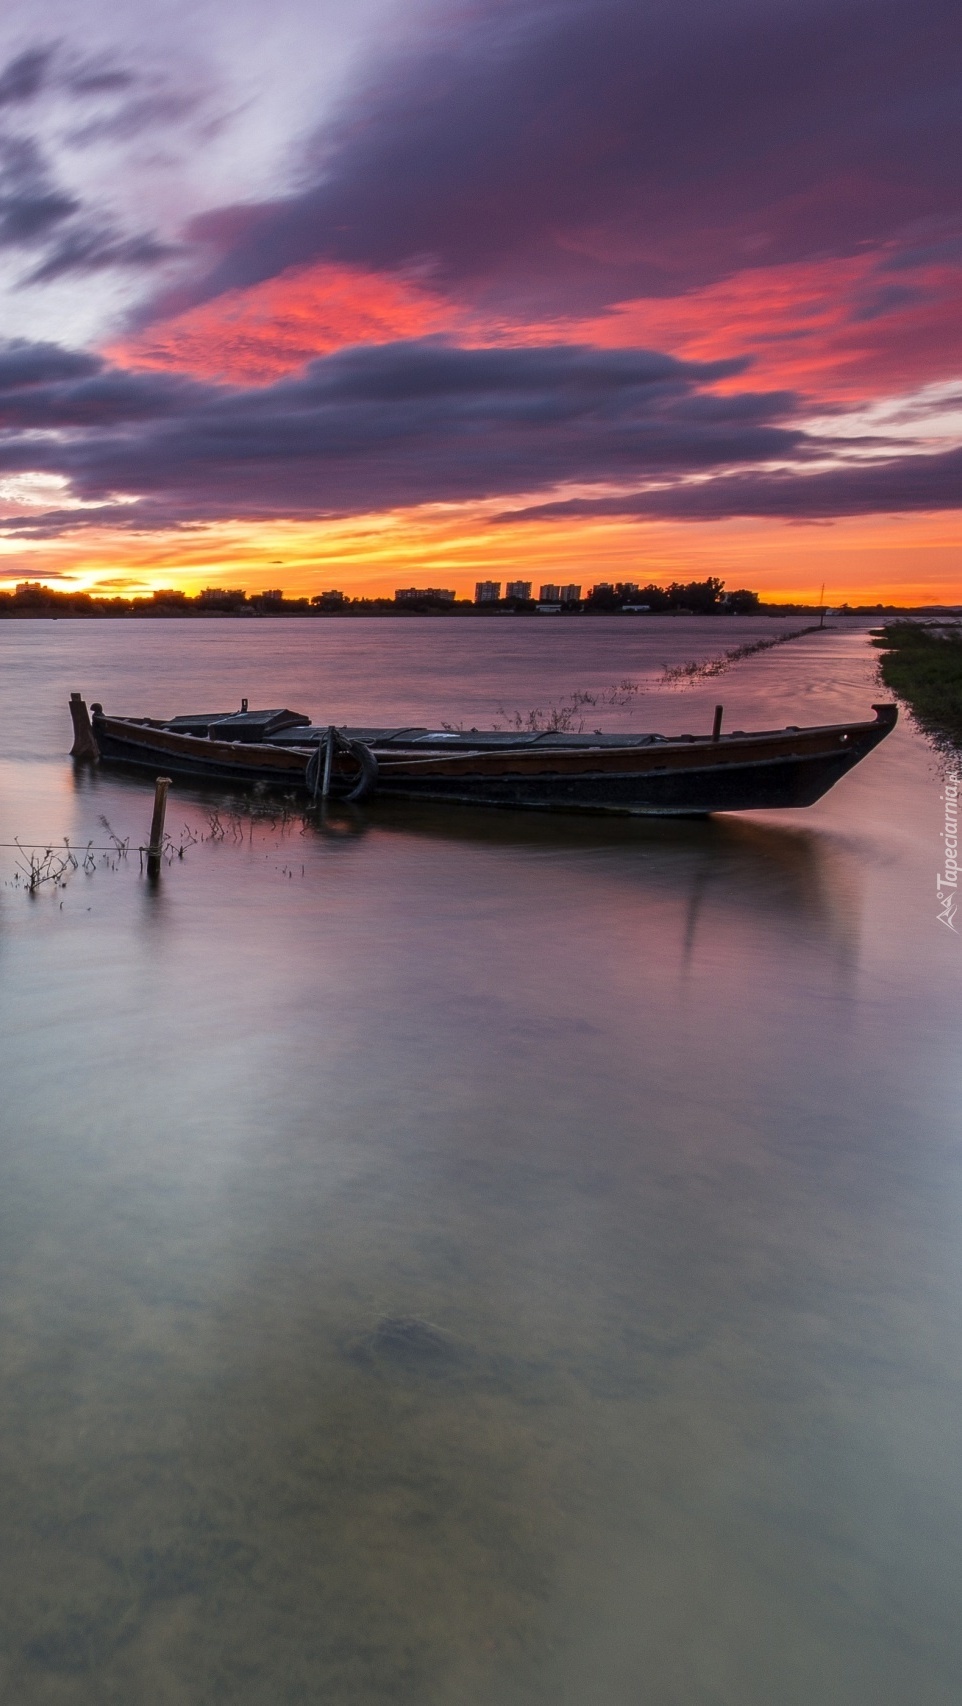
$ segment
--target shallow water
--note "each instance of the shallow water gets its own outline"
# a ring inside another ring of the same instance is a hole
[[[149,888],[134,853],[30,897],[16,884],[14,851],[0,855],[0,1322],[2,1501],[0,1697],[19,1706],[381,1705],[550,1706],[940,1706],[958,1700],[962,1526],[959,1128],[960,940],[936,923],[942,763],[905,719],[877,752],[811,810],[676,825],[378,805],[320,829],[225,809],[184,788],[173,791],[168,827],[198,836]],[[150,786],[106,773],[74,775],[65,757],[69,689],[135,713],[285,701],[324,719],[483,723],[631,679],[648,691],[587,709],[590,726],[702,730],[722,699],[729,728],[861,716],[880,694],[863,629],[793,640],[693,689],[658,690],[660,667],[772,633],[774,622],[608,620],[0,624],[0,840],[104,839],[101,817],[136,846],[149,822]]]

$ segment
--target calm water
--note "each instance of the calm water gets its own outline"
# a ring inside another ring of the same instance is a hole
[[[672,826],[387,806],[319,830],[239,814],[210,838],[210,803],[179,788],[168,826],[200,837],[150,890],[133,857],[29,898],[15,883],[15,853],[0,852],[0,1533],[0,1699],[17,1706],[684,1706],[956,1706],[962,1669],[962,1373],[959,1104],[962,943],[935,922],[942,814],[939,761],[905,720],[877,753],[810,811]],[[826,633],[777,648],[692,691],[658,691],[660,667],[776,631],[774,622],[591,621],[0,624],[0,840],[146,834],[150,788],[106,774],[75,779],[66,758],[68,690],[138,713],[285,702],[326,719],[481,723],[632,679],[649,691],[587,710],[588,726],[704,730],[719,698],[729,726],[773,726],[861,714],[879,694],[864,631]]]

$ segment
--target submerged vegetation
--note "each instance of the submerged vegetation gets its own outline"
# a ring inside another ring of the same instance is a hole
[[[163,867],[172,867],[191,848],[207,845],[253,846],[256,830],[260,839],[275,840],[281,845],[297,836],[339,841],[365,833],[365,820],[345,801],[308,809],[293,796],[259,793],[255,790],[236,799],[228,798],[218,807],[208,807],[191,822],[185,820],[177,834],[165,831],[160,857]],[[101,838],[75,844],[68,838],[33,843],[16,836],[9,842],[0,842],[0,853],[13,856],[6,864],[0,858],[0,885],[36,898],[42,891],[65,891],[75,877],[89,878],[99,872],[146,871],[148,846],[117,834],[106,817],[100,815]],[[298,865],[301,877],[306,872],[298,854],[278,867],[282,876],[293,879]],[[127,863],[130,852],[138,854],[138,864]]]
[[[633,708],[640,696],[646,694],[652,686],[671,689],[682,686],[694,686],[701,681],[719,675],[747,658],[812,633],[829,631],[819,622],[768,638],[753,640],[705,659],[664,666],[661,675],[654,684],[625,679],[605,689],[590,691],[575,690],[564,698],[532,709],[508,711],[500,704],[494,726],[498,730],[538,733],[585,733],[587,710],[608,707]],[[441,726],[448,730],[464,732],[464,724],[445,723]]]
[[[880,662],[880,674],[885,684],[907,703],[920,724],[929,732],[956,745],[962,745],[962,626],[923,625],[915,622],[898,621],[886,625],[873,636],[873,643],[885,653]]]
[[[697,682],[723,673],[737,663],[754,654],[777,647],[797,638],[816,632],[825,631],[821,622],[769,638],[758,639],[730,649],[715,657],[704,660],[696,660],[672,666],[665,666],[658,685],[669,687],[684,685],[693,685]]]
[[[587,709],[608,706],[631,707],[638,696],[647,691],[645,685],[626,678],[608,688],[595,691],[574,690],[568,697],[544,707],[537,707],[527,711],[507,711],[503,705],[498,707],[495,729],[523,732],[560,733],[581,733],[585,731],[585,713]]]

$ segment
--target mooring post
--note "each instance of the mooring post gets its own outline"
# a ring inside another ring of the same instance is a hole
[[[711,738],[714,743],[720,739],[723,715],[723,705],[716,705],[714,712],[714,718]]]
[[[165,814],[168,791],[171,785],[171,779],[166,777],[158,777],[156,781],[154,802],[147,856],[147,875],[152,878],[159,877],[163,848]]]
[[[327,799],[330,793],[330,784],[335,742],[335,730],[332,724],[328,729],[326,739],[326,746],[322,790],[322,798]]]
[[[90,718],[86,704],[79,692],[71,692],[69,706],[73,728],[74,738],[70,754],[76,760],[87,762],[95,762],[100,758],[99,749],[93,732]]]

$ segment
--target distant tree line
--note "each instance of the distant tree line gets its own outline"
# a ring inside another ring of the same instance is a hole
[[[298,616],[345,616],[483,614],[510,611],[520,615],[537,613],[538,603],[530,598],[509,597],[476,601],[439,588],[407,588],[392,597],[352,597],[340,590],[327,589],[310,596],[288,597],[278,588],[251,594],[240,588],[207,587],[195,595],[172,589],[159,589],[148,596],[130,597],[93,592],[61,591],[36,581],[25,581],[10,591],[0,591],[0,618],[39,616],[113,617]],[[758,594],[745,588],[726,593],[723,580],[713,576],[703,581],[674,582],[665,587],[631,582],[601,583],[591,588],[584,599],[565,601],[563,611],[602,614],[624,611],[685,612],[696,614],[749,614],[762,608]]]
[[[601,583],[591,588],[584,603],[585,610],[600,612],[613,612],[627,608],[660,612],[672,610],[701,614],[749,614],[760,609],[760,598],[756,592],[744,588],[726,593],[725,584],[720,578],[710,576],[705,581],[673,582],[665,588],[651,583],[643,585],[631,582]]]

